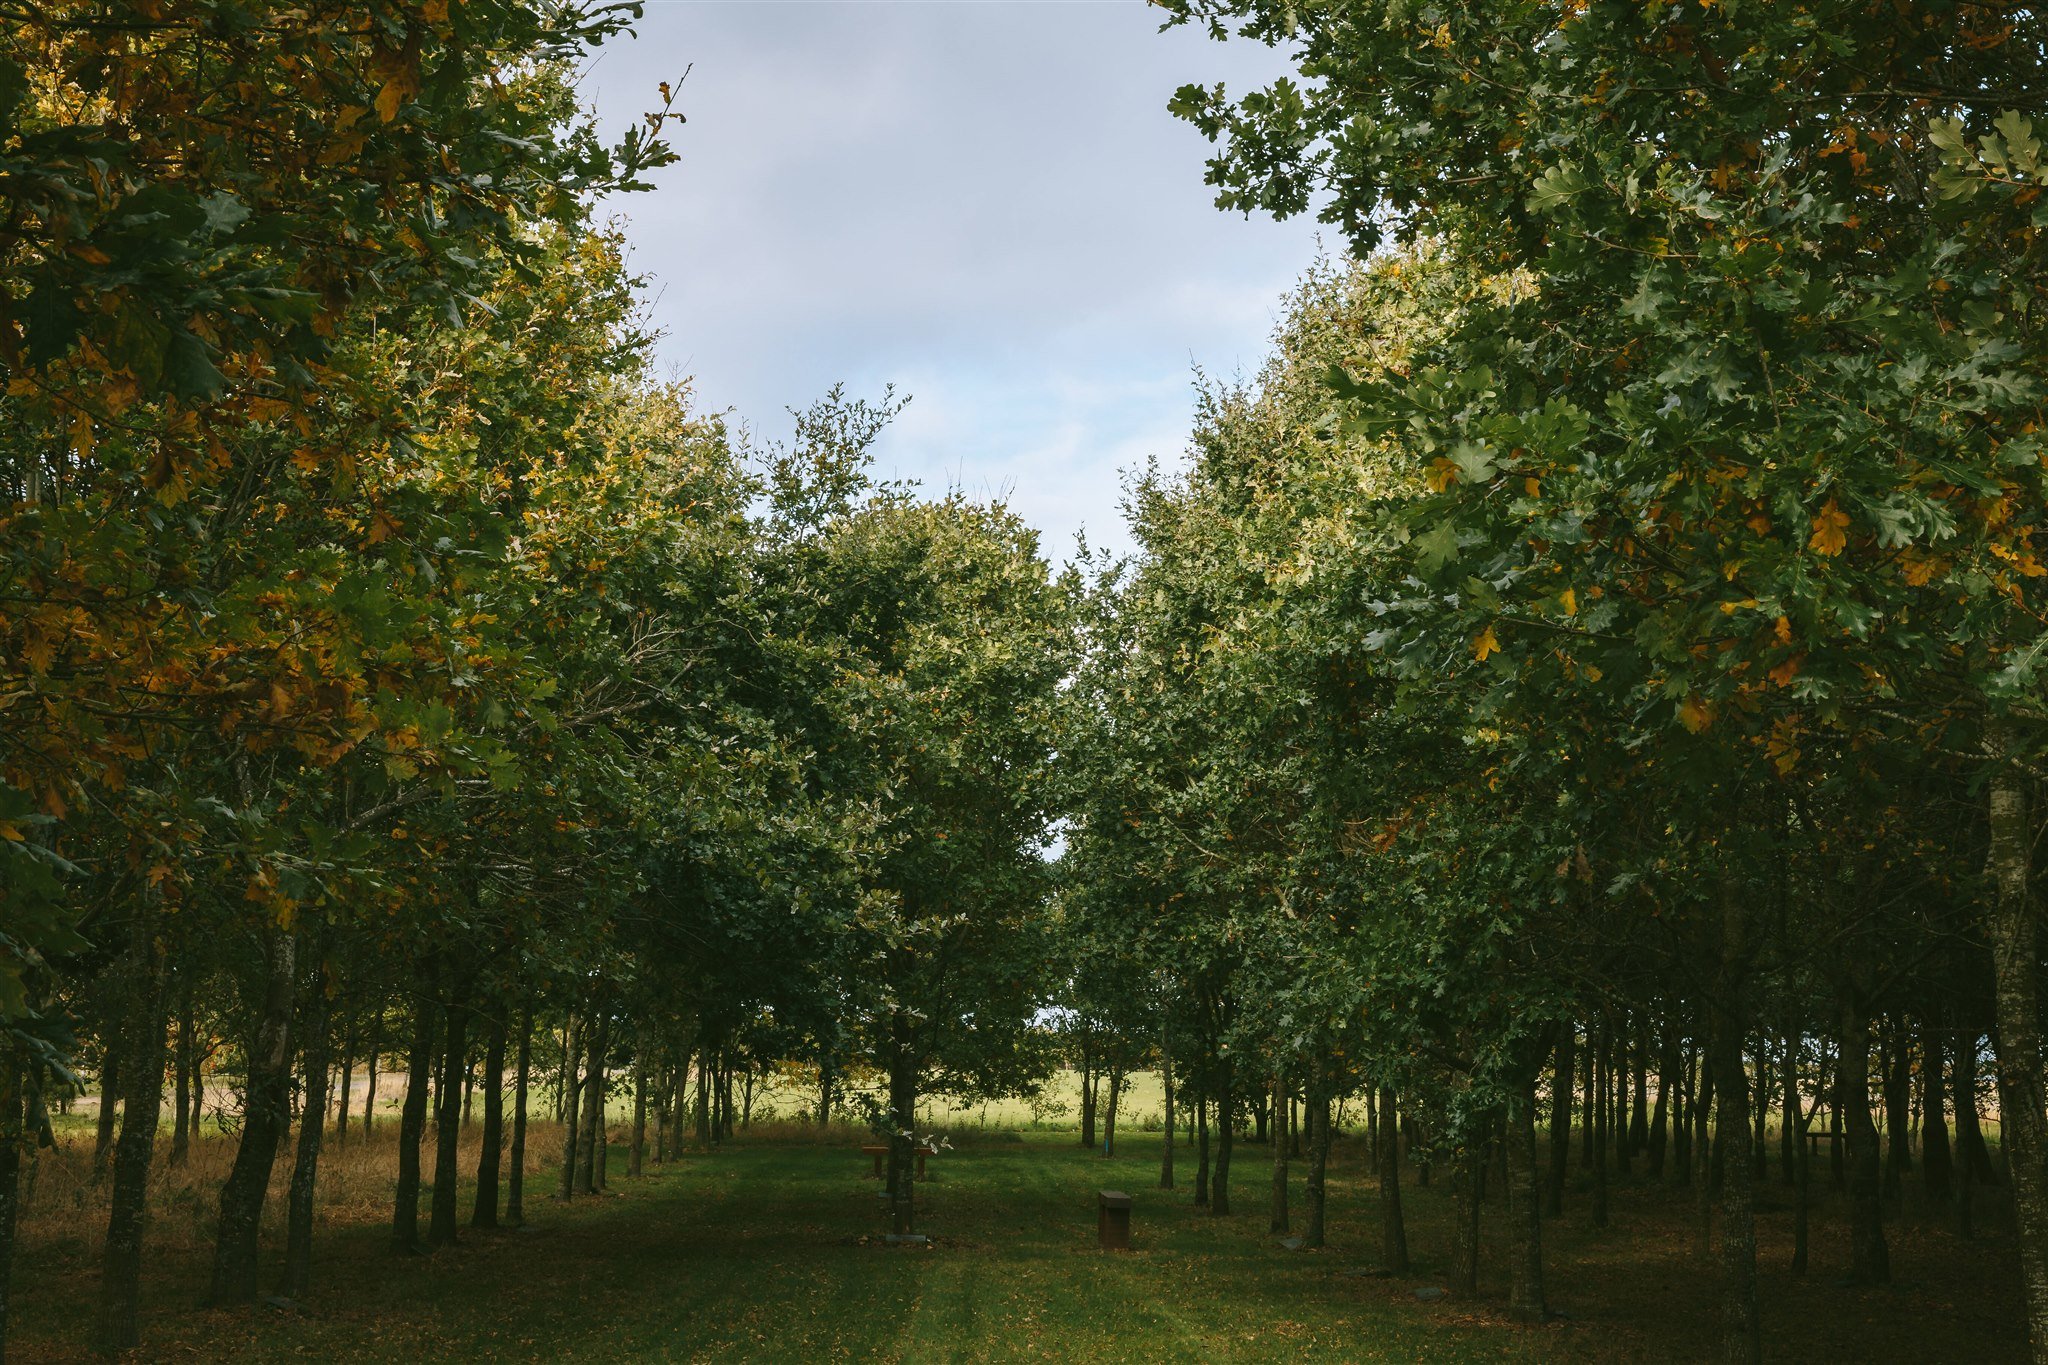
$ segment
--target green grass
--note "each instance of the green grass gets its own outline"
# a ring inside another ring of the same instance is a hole
[[[919,1228],[937,1239],[928,1250],[881,1247],[882,1207],[856,1144],[740,1140],[629,1180],[614,1146],[610,1195],[567,1203],[537,1197],[529,1230],[465,1235],[460,1246],[420,1258],[389,1254],[379,1225],[323,1229],[315,1292],[297,1310],[198,1311],[204,1251],[152,1260],[144,1359],[967,1361],[1176,1361],[1556,1359],[1695,1359],[1707,1353],[1714,1327],[1713,1271],[1691,1253],[1690,1199],[1648,1186],[1618,1191],[1615,1228],[1593,1233],[1578,1213],[1547,1229],[1553,1300],[1575,1319],[1536,1330],[1512,1327],[1500,1316],[1505,1262],[1500,1204],[1490,1203],[1481,1295],[1419,1303],[1412,1289],[1445,1282],[1450,1212],[1439,1190],[1408,1192],[1418,1273],[1395,1281],[1359,1277],[1376,1253],[1377,1204],[1359,1152],[1340,1148],[1331,1188],[1331,1248],[1319,1253],[1288,1253],[1267,1236],[1268,1153],[1241,1147],[1234,1216],[1220,1220],[1192,1207],[1187,1190],[1157,1191],[1158,1136],[1132,1134],[1112,1161],[1081,1150],[1072,1135],[1032,1134],[1018,1141],[976,1140],[933,1161],[935,1181],[920,1187]],[[1836,1289],[1827,1278],[1840,1231],[1823,1219],[1808,1281],[1766,1280],[1767,1329],[1786,1358],[2007,1358],[2022,1347],[2007,1243],[1956,1244],[1932,1226],[1894,1237],[1901,1285],[1881,1292]],[[90,1255],[62,1248],[25,1256],[17,1278],[18,1359],[83,1359],[94,1282]],[[1094,1192],[1116,1186],[1136,1195],[1134,1252],[1105,1254],[1094,1247]],[[1780,1211],[1766,1210],[1765,1263],[1780,1264]]]

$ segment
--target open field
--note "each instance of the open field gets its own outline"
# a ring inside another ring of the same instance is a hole
[[[1582,1202],[1546,1228],[1551,1300],[1568,1318],[1538,1330],[1504,1321],[1505,1252],[1500,1205],[1489,1204],[1480,1296],[1418,1302],[1412,1290],[1446,1283],[1451,1205],[1440,1189],[1407,1189],[1414,1276],[1372,1279],[1378,1208],[1360,1147],[1342,1142],[1332,1163],[1329,1249],[1291,1254],[1266,1233],[1269,1153],[1249,1143],[1238,1150],[1235,1215],[1219,1220],[1191,1207],[1187,1166],[1178,1192],[1156,1190],[1159,1135],[1132,1132],[1113,1161],[1082,1151],[1071,1133],[966,1133],[921,1192],[920,1226],[937,1240],[929,1250],[886,1249],[858,1132],[777,1124],[631,1180],[614,1145],[610,1195],[562,1204],[550,1198],[552,1172],[535,1167],[526,1230],[466,1235],[461,1245],[426,1257],[395,1257],[384,1242],[391,1137],[340,1156],[324,1197],[314,1293],[292,1309],[198,1310],[207,1259],[205,1190],[228,1155],[224,1140],[202,1141],[186,1176],[166,1180],[146,1281],[145,1359],[1104,1361],[1461,1359],[1700,1359],[1715,1341],[1715,1277],[1694,1254],[1694,1205],[1688,1193],[1622,1182],[1608,1231],[1588,1228]],[[1836,1287],[1847,1241],[1837,1209],[1826,1205],[1816,1223],[1813,1272],[1801,1282],[1782,1277],[1791,1221],[1774,1174],[1761,1220],[1765,1329],[1776,1359],[2002,1360],[2024,1350],[2018,1280],[2001,1211],[1984,1197],[1983,1238],[1967,1245],[1909,1208],[1893,1232],[1894,1286],[1874,1291]],[[17,1360],[85,1361],[101,1215],[94,1186],[65,1176],[86,1154],[71,1142],[45,1165],[17,1273]],[[1093,1247],[1094,1190],[1119,1186],[1137,1196],[1135,1251],[1123,1256]],[[535,1136],[537,1163],[559,1145],[544,1127]]]

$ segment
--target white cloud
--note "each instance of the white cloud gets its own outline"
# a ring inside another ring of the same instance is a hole
[[[691,120],[676,140],[683,162],[663,175],[659,192],[619,201],[638,268],[652,277],[664,359],[694,374],[701,397],[769,433],[837,379],[870,394],[891,380],[916,398],[881,449],[883,470],[980,493],[1013,489],[1013,506],[1047,530],[1047,550],[1060,554],[1083,521],[1095,542],[1124,543],[1117,516],[1120,467],[1179,455],[1192,411],[1190,363],[1222,376],[1257,368],[1280,296],[1314,252],[1314,227],[1219,215],[1201,179],[1207,144],[1163,107],[1184,80],[1262,81],[1282,69],[1276,56],[1239,43],[1220,47],[1188,31],[1156,34],[1157,13],[1143,4],[703,4],[655,2],[633,41],[608,50],[584,83],[607,126],[620,127],[648,102],[656,83],[695,63],[678,104]]]

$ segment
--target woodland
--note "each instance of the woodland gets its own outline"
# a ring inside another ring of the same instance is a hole
[[[1130,555],[1053,558],[1009,507],[876,478],[871,455],[901,400],[829,391],[766,442],[659,373],[616,215],[690,153],[683,73],[615,140],[577,102],[577,63],[629,34],[638,6],[562,0],[0,0],[0,1357],[523,1359],[1709,1359],[2048,1358],[2048,1085],[2036,852],[2048,741],[2048,340],[2048,13],[2018,0],[1153,0],[1161,23],[1279,49],[1296,74],[1257,91],[1185,86],[1170,111],[1206,139],[1219,210],[1323,219],[1344,249],[1304,267],[1260,372],[1203,388],[1184,460],[1129,472]],[[1135,1252],[1095,1250],[1096,1189],[1138,1192]]]

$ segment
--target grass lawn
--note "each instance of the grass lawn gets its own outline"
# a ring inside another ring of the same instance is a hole
[[[207,1260],[200,1246],[152,1261],[143,1359],[1101,1361],[1584,1359],[1699,1359],[1710,1352],[1716,1315],[1712,1269],[1693,1257],[1691,1199],[1651,1187],[1620,1189],[1610,1230],[1592,1232],[1579,1211],[1547,1228],[1552,1302],[1572,1319],[1534,1330],[1506,1324],[1501,1208],[1490,1204],[1486,1272],[1478,1299],[1416,1300],[1414,1288],[1443,1284],[1450,1251],[1450,1207],[1438,1190],[1409,1190],[1410,1236],[1420,1270],[1398,1281],[1362,1277],[1376,1251],[1377,1203],[1359,1151],[1340,1148],[1331,1178],[1331,1248],[1319,1253],[1288,1253],[1266,1234],[1270,1165],[1264,1148],[1242,1147],[1234,1187],[1240,1213],[1218,1220],[1190,1207],[1188,1190],[1157,1191],[1158,1135],[1132,1133],[1111,1162],[1081,1150],[1072,1137],[1039,1132],[1014,1141],[977,1140],[934,1160],[935,1181],[921,1188],[920,1227],[937,1239],[928,1250],[879,1246],[882,1212],[866,1159],[849,1146],[744,1139],[629,1180],[614,1146],[610,1195],[564,1205],[539,1196],[526,1231],[466,1234],[460,1246],[421,1258],[390,1255],[379,1224],[363,1219],[322,1230],[315,1294],[294,1310],[199,1311]],[[1782,1209],[1764,1214],[1766,1335],[1774,1358],[1938,1360],[2018,1358],[2023,1351],[2016,1272],[2003,1236],[1963,1245],[1932,1222],[1895,1232],[1896,1286],[1862,1292],[1833,1286],[1844,1236],[1832,1212],[1816,1227],[1815,1272],[1802,1282],[1783,1277]],[[95,1275],[88,1246],[60,1241],[26,1251],[17,1272],[17,1360],[84,1360]],[[1133,1253],[1102,1253],[1094,1247],[1094,1192],[1118,1186],[1137,1196]]]

